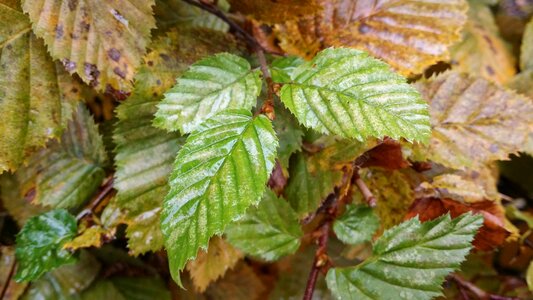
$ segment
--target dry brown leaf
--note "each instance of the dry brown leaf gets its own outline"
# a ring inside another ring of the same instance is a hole
[[[331,46],[344,46],[357,48],[367,51],[371,54],[384,60],[403,75],[422,73],[424,69],[440,60],[448,59],[448,47],[460,38],[460,31],[466,20],[467,3],[463,0],[449,0],[441,1],[415,0],[400,1],[390,0],[360,0],[356,1],[348,0],[319,0],[318,3],[324,7],[322,11],[312,16],[304,18],[298,21],[291,21],[276,25],[275,30],[280,40],[280,47],[288,53],[302,56],[308,58],[314,55],[318,50]]]
[[[209,284],[225,274],[227,270],[232,269],[235,265],[243,256],[243,253],[233,247],[220,237],[216,236],[210,240],[207,252],[203,250],[200,250],[195,260],[191,261],[187,264],[187,270],[190,272],[192,279],[194,285],[199,292],[203,292],[208,288]]]
[[[531,131],[533,120],[533,104],[531,100],[481,78],[474,78],[467,75],[453,72],[449,72],[430,79],[414,84],[425,99],[429,101],[433,134],[428,147],[420,146],[418,152],[425,158],[451,168],[460,169],[478,169],[490,161],[507,159],[509,155],[525,149],[527,144],[527,138]]]

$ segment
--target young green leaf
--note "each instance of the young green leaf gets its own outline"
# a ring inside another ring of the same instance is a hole
[[[273,168],[278,143],[270,121],[264,116],[252,117],[250,112],[243,110],[230,110],[219,113],[199,126],[187,139],[186,143],[179,152],[174,164],[175,168],[169,179],[170,191],[165,199],[162,215],[161,224],[169,259],[171,273],[174,279],[179,282],[179,274],[188,260],[195,257],[199,248],[205,248],[211,235],[222,234],[227,224],[243,215],[247,208],[259,201],[265,189],[265,185]]]
[[[250,255],[259,257],[268,261],[276,260],[283,256],[294,253],[300,247],[300,239],[303,234],[299,224],[297,215],[285,199],[279,198],[268,188],[260,203],[257,207],[250,208],[246,214],[237,222],[230,224],[226,231],[227,238],[230,243]]]
[[[250,65],[244,58],[228,53],[221,53],[201,60],[193,64],[182,76],[177,79],[177,84],[165,94],[163,101],[159,104],[154,125],[170,131],[179,130],[183,133],[189,133],[204,121],[217,113],[226,109],[251,109],[256,103],[256,99],[261,90],[261,82],[258,70],[252,70]]]
[[[309,157],[301,153],[297,153],[291,160],[289,181],[285,189],[285,195],[290,204],[300,217],[304,217],[310,212],[315,211],[328,194],[332,192],[335,186],[341,179],[341,172],[329,169],[329,162],[320,160],[313,157]]]
[[[338,299],[429,299],[441,295],[441,285],[447,275],[458,268],[470,250],[473,238],[483,221],[483,216],[468,213],[453,219],[446,215],[432,221],[421,223],[418,218],[414,218],[386,231],[375,243],[373,249],[373,255],[358,266],[343,268],[333,268],[329,270],[326,279],[329,288]]]
[[[37,279],[43,274],[62,265],[75,262],[75,259],[70,252],[62,248],[64,243],[74,238],[77,232],[77,223],[75,217],[69,214],[66,210],[58,209],[39,215],[28,220],[28,221],[17,236],[16,243],[16,256],[19,266],[15,279],[19,281],[24,280],[24,281]]]
[[[279,141],[278,159],[282,167],[287,168],[289,167],[289,160],[292,154],[301,150],[303,131],[296,120],[289,111],[280,104],[275,106],[275,113],[276,117],[273,122],[273,125]]]
[[[416,140],[426,142],[430,136],[429,116],[426,104],[417,91],[406,83],[404,78],[392,72],[387,64],[371,57],[364,52],[358,50],[342,48],[330,48],[320,52],[312,61],[301,65],[293,72],[293,80],[285,83],[280,93],[281,99],[285,105],[297,118],[303,125],[326,134],[336,134],[346,138],[353,138],[363,141],[370,137],[380,137],[388,136],[397,139],[402,137],[412,141]]]
[[[32,33],[29,19],[21,11],[19,1],[10,1],[0,0],[0,115],[3,119],[0,123],[0,173],[6,170],[15,171],[23,162],[27,155],[46,145],[47,140],[60,137],[70,118],[77,102],[81,99],[80,94],[81,89],[77,82],[66,73],[60,63],[54,62],[48,54],[44,43]]]
[[[31,21],[33,30],[37,36],[43,38],[53,58],[60,60],[68,72],[78,74],[83,81],[101,91],[110,91],[114,90],[129,91],[133,77],[150,40],[150,30],[156,26],[152,11],[154,0],[112,0],[104,2],[100,1],[60,1],[48,2],[44,0],[23,0],[22,5],[24,12],[28,14]]]
[[[379,227],[379,220],[370,207],[360,205],[358,206],[350,204],[346,206],[346,211],[333,222],[333,229],[337,237],[344,243],[353,245],[372,240],[372,236]]]
[[[429,146],[418,149],[422,157],[451,168],[462,169],[469,168],[478,168],[491,161],[507,159],[510,154],[526,149],[529,135],[533,127],[533,104],[531,100],[483,79],[453,72],[448,72],[434,78],[416,83],[416,87],[429,102],[431,107],[431,122],[433,133]]]
[[[301,58],[296,56],[289,56],[277,58],[271,62],[270,70],[273,81],[278,83],[291,82],[293,74],[296,68],[301,65],[306,61]]]

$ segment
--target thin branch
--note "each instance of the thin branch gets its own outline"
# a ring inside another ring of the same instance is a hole
[[[315,256],[311,270],[308,278],[303,300],[311,300],[314,292],[318,275],[321,269],[326,265],[328,261],[327,252],[327,244],[329,236],[329,232],[331,224],[331,222],[325,222],[320,228],[320,236],[318,240],[318,247],[316,251]]]
[[[375,207],[377,202],[375,197],[373,195],[370,190],[365,183],[361,178],[359,175],[359,170],[357,167],[354,171],[354,175],[355,183],[361,192],[365,200],[370,207]]]
[[[267,62],[265,56],[264,52],[262,48],[256,47],[256,53],[258,57],[260,65],[260,68],[267,85],[267,97],[264,103],[261,108],[261,113],[263,113],[271,120],[275,119],[274,106],[274,84],[271,76],[269,70]]]
[[[98,206],[106,197],[113,189],[114,178],[111,174],[104,182],[99,192],[87,206],[87,207],[78,214],[76,218],[78,221],[81,220],[85,216],[94,214],[94,211]]]
[[[14,260],[9,271],[7,278],[6,277],[5,283],[0,294],[0,299],[4,299],[5,296],[7,292],[8,288],[10,284],[11,278],[13,277],[16,267],[17,262]]]
[[[464,279],[460,276],[456,274],[452,274],[449,278],[451,278],[457,285],[460,291],[464,292],[468,292],[472,295],[477,299],[488,300],[518,300],[518,298],[511,297],[507,297],[498,295],[491,294],[485,291],[478,287],[474,284]]]

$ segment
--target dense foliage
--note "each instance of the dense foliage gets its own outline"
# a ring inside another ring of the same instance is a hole
[[[533,299],[533,175],[533,92],[533,2],[509,0],[217,0],[93,0],[0,0],[0,298],[5,299],[460,299]]]

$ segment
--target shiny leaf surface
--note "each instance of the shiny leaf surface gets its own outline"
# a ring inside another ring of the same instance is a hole
[[[19,281],[25,281],[37,279],[43,274],[62,265],[75,262],[75,259],[69,251],[62,249],[63,244],[71,239],[76,235],[77,229],[76,219],[65,210],[54,210],[29,219],[28,221],[17,236],[16,256],[19,266],[15,279]]]
[[[303,125],[326,134],[336,134],[346,138],[353,138],[363,141],[370,137],[376,137],[380,138],[386,135],[396,139],[402,137],[410,140],[427,141],[430,135],[429,118],[426,105],[418,92],[406,83],[404,78],[392,72],[387,64],[370,57],[365,53],[357,50],[341,48],[336,49],[330,48],[319,53],[313,60],[298,67],[294,72],[292,81],[285,83],[280,93],[281,99],[285,105]]]
[[[333,268],[329,270],[326,279],[329,288],[338,299],[431,299],[441,294],[441,285],[447,275],[458,268],[471,248],[471,241],[482,223],[483,218],[479,215],[465,214],[456,218],[452,219],[447,215],[433,221],[422,223],[416,218],[412,219],[386,231],[375,243],[373,247],[373,255],[358,266],[343,268]]]
[[[195,63],[181,76],[177,80],[177,84],[171,89],[165,93],[165,97],[159,105],[154,124],[159,127],[172,131],[179,130],[183,133],[189,133],[204,121],[217,113],[226,109],[244,109],[248,110],[255,106],[256,99],[261,90],[261,83],[258,70],[252,70],[250,65],[244,58],[228,53],[223,53],[205,58]]]
[[[251,204],[256,204],[262,195],[269,175],[274,165],[274,160],[278,143],[270,121],[262,115],[253,118],[249,112],[241,110],[233,110],[220,113],[205,122],[187,138],[187,142],[180,150],[175,162],[175,168],[169,179],[170,191],[164,201],[161,225],[169,258],[170,269],[174,279],[179,282],[179,274],[188,260],[195,257],[199,248],[205,248],[211,236],[222,233],[228,223],[240,217]]]

